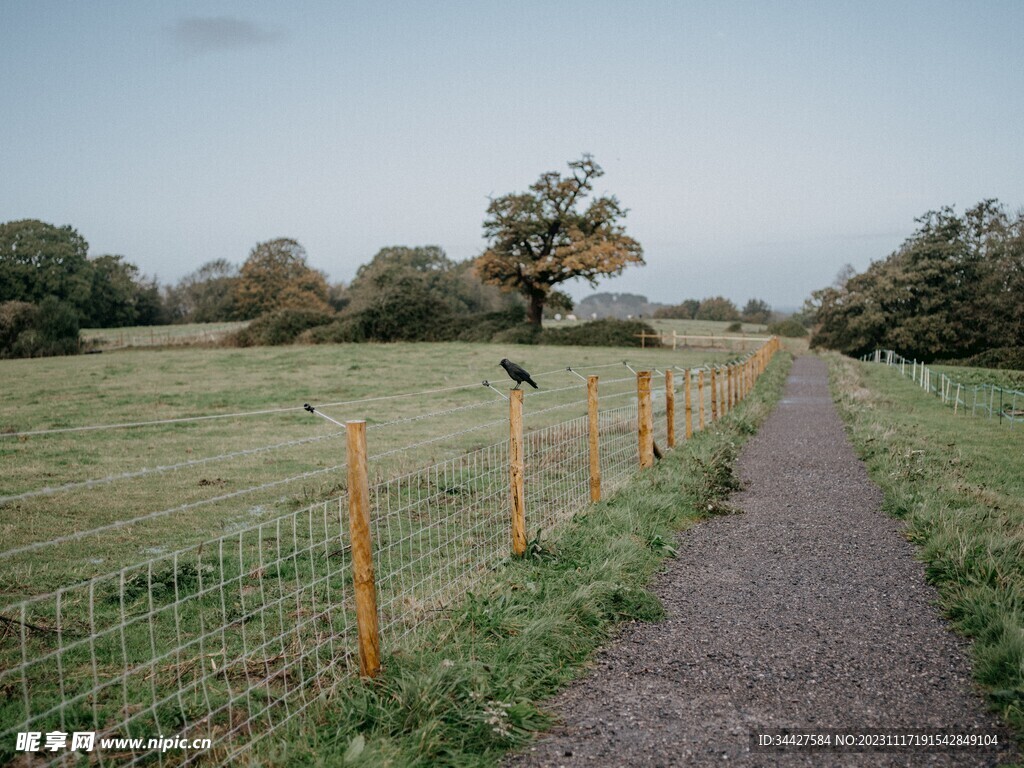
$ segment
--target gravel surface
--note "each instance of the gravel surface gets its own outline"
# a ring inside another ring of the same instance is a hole
[[[665,622],[627,625],[595,659],[589,674],[548,703],[561,724],[506,762],[506,766],[919,766],[989,766],[1016,759],[1008,732],[989,714],[971,681],[966,645],[944,623],[900,523],[881,511],[882,496],[853,452],[829,394],[826,363],[810,356],[795,360],[782,400],[754,439],[745,446],[737,467],[744,489],[729,500],[744,513],[711,519],[680,534],[677,554],[653,586],[669,612]],[[755,733],[874,734],[882,731],[998,734],[1000,749],[870,751],[794,748],[769,750],[755,746]]]

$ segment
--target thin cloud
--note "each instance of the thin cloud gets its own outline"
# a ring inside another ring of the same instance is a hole
[[[266,30],[249,20],[226,16],[216,17],[188,17],[180,19],[168,30],[173,40],[183,51],[189,54],[199,55],[212,52],[260,46],[274,43],[283,38],[283,34],[278,30]]]

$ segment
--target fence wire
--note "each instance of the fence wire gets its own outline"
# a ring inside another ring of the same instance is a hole
[[[936,372],[926,365],[915,360],[908,360],[892,350],[879,350],[860,357],[861,361],[877,363],[898,368],[902,376],[908,377],[926,392],[936,397],[944,404],[953,408],[955,413],[969,413],[973,416],[983,416],[989,419],[997,419],[1000,424],[1006,423],[1012,428],[1019,422],[1024,422],[1024,391],[988,384],[966,384],[955,380],[943,373]]]

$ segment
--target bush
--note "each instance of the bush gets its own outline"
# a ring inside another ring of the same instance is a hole
[[[491,340],[495,343],[514,344],[537,344],[542,343],[542,336],[546,335],[542,329],[534,325],[526,323],[521,323],[517,325],[504,330],[494,335]]]
[[[601,346],[615,346],[638,347],[642,346],[640,334],[656,334],[655,329],[647,323],[637,320],[620,320],[612,318],[606,318],[570,327],[544,330],[539,343],[556,345]],[[643,341],[643,346],[650,347],[661,346],[660,339],[648,339]]]
[[[1024,370],[1024,347],[1000,347],[988,350],[966,358],[942,361],[942,364],[951,365],[998,369],[1003,370]]]
[[[234,334],[232,341],[239,346],[270,345],[279,345],[293,343],[306,330],[328,324],[335,318],[335,314],[313,309],[286,308],[273,311],[257,317],[247,326]]]
[[[733,333],[737,333],[742,332],[742,322],[733,322],[725,328],[726,332]]]
[[[53,297],[47,297],[39,305],[18,301],[11,301],[0,304],[0,358],[39,357],[44,356],[77,354],[79,350],[79,324],[77,314],[72,306]]]
[[[768,333],[775,335],[790,338],[795,338],[806,337],[809,331],[797,320],[793,318],[789,318],[780,322],[768,324]]]

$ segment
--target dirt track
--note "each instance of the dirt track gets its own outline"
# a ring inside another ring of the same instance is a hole
[[[988,766],[1014,759],[1008,734],[987,712],[971,681],[965,646],[945,625],[899,523],[881,512],[881,495],[854,454],[829,395],[826,364],[812,356],[796,359],[782,401],[741,455],[738,467],[744,490],[730,500],[744,512],[703,522],[679,536],[679,553],[654,585],[669,614],[663,623],[628,625],[596,659],[589,674],[548,704],[562,724],[505,763],[509,766],[820,766]],[[768,751],[755,747],[754,736],[760,733],[877,733],[881,731],[997,734],[1001,748],[928,751],[919,748],[861,753],[846,750],[794,748]]]

